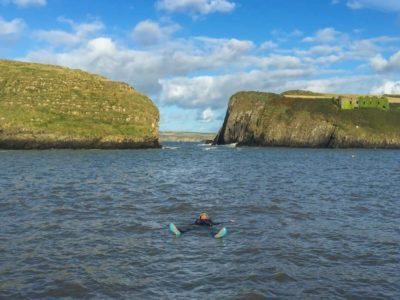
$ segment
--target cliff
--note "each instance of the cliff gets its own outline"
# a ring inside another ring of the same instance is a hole
[[[239,92],[231,97],[223,125],[213,144],[226,144],[235,143],[248,146],[276,146],[346,148],[353,147],[378,148],[400,148],[400,106],[393,104],[389,111],[373,109],[341,110],[332,99],[288,98],[283,95],[257,92]]]
[[[139,148],[160,147],[158,134],[159,112],[157,108],[151,100],[125,83],[110,81],[103,77],[85,72],[56,66],[0,60],[0,149],[37,149],[60,148],[100,148],[104,149],[119,148]]]

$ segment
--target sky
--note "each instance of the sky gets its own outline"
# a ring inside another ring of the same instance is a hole
[[[61,65],[103,75],[112,80],[124,81],[150,97],[158,106],[161,115],[160,130],[178,130],[204,132],[216,132],[222,124],[230,96],[239,91],[246,90],[281,92],[291,89],[303,89],[318,92],[381,94],[400,94],[400,0],[117,0],[0,0],[0,58]]]

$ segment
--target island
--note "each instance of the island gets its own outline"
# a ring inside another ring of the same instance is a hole
[[[280,94],[248,91],[235,93],[230,99],[223,125],[214,140],[213,144],[230,144],[234,143],[240,146],[274,146],[297,147],[332,148],[400,148],[400,98],[392,95],[374,96],[346,94],[325,94],[294,90]]]
[[[0,60],[0,149],[49,149],[53,148],[92,149],[120,149],[159,148],[159,110],[149,98],[125,83],[112,81],[101,76],[77,70],[57,66],[4,60]]]

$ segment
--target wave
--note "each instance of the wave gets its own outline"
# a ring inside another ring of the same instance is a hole
[[[221,145],[224,147],[233,148],[237,147],[237,143],[229,143],[231,144]]]
[[[175,150],[179,149],[179,147],[167,146],[163,146],[162,149],[165,150]]]

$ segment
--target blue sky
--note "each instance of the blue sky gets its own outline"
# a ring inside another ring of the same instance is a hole
[[[20,60],[61,65],[100,74],[114,80],[124,81],[150,96],[160,109],[161,117],[160,130],[217,131],[221,125],[230,95],[241,90],[252,90],[280,92],[290,89],[304,89],[323,92],[384,93],[400,94],[400,0],[154,0],[116,0],[112,1],[90,0],[0,0],[0,58]]]

